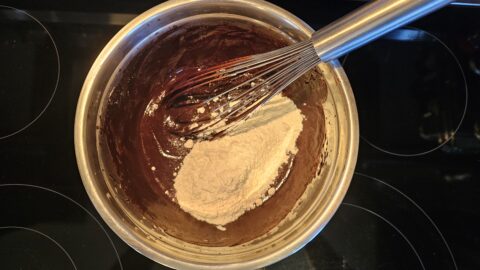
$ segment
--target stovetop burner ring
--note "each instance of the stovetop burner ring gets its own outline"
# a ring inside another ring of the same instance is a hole
[[[89,246],[88,245],[94,244],[95,248],[110,246],[113,250],[113,254],[119,269],[123,270],[123,266],[117,249],[112,239],[105,228],[97,218],[87,209],[77,201],[62,193],[49,188],[31,184],[15,183],[0,184],[0,192],[8,192],[9,196],[0,196],[3,201],[0,203],[0,207],[4,216],[10,213],[15,213],[15,220],[21,221],[20,223],[40,225],[43,226],[41,234],[45,237],[54,239],[51,233],[58,234],[54,241],[60,245],[61,241],[70,245],[74,244],[81,246],[87,244],[87,247],[83,247],[79,250],[74,251],[77,255],[77,264],[81,263],[78,257],[93,255],[80,252]],[[102,243],[97,235],[95,243],[88,242],[86,238],[84,243],[73,243],[75,229],[79,232],[93,237],[91,229],[85,232],[85,228],[92,228],[85,222],[78,223],[76,220],[69,220],[71,217],[64,213],[72,214],[71,218],[78,218],[78,213],[74,215],[74,211],[86,214],[97,227],[103,233],[106,238],[107,242]],[[24,228],[32,232],[35,230],[30,225],[18,224],[5,224],[6,220],[0,226],[0,228]],[[71,225],[62,227],[66,230],[68,229],[70,233],[60,232],[56,230],[56,221],[66,222]],[[80,209],[70,208],[69,204],[65,204],[57,201],[58,199],[62,200],[62,198]],[[77,224],[81,227],[76,228],[72,227],[71,224]],[[35,205],[29,203],[29,200],[35,200]],[[71,254],[70,252],[69,258],[73,258]],[[13,189],[8,191],[5,188]],[[21,191],[16,189],[26,189]],[[61,250],[66,250],[63,246]],[[12,208],[13,203],[16,207]],[[54,209],[55,206],[60,209]],[[17,192],[16,196],[13,192]],[[50,233],[46,232],[50,229]],[[59,238],[62,236],[67,238]],[[94,253],[94,250],[89,251]],[[50,223],[43,223],[46,221]]]
[[[359,137],[368,144],[379,151],[395,156],[410,157],[425,155],[439,149],[453,139],[461,126],[467,112],[468,96],[468,87],[465,73],[456,55],[440,38],[429,32],[421,29],[409,27],[396,30],[379,40],[371,43],[349,54],[342,60],[356,97],[362,133]],[[380,78],[372,80],[372,74]]]
[[[51,33],[42,22],[26,11],[10,6],[0,4],[0,9],[6,10],[7,16],[14,16],[17,20],[20,15],[20,20],[28,21],[33,24],[48,37],[49,45],[45,47],[51,50],[50,55],[54,53],[56,60],[48,59],[49,63],[55,62],[57,71],[56,74],[49,74],[47,82],[43,72],[49,72],[50,67],[43,64],[29,62],[15,61],[9,58],[10,62],[4,61],[3,79],[2,88],[7,92],[0,92],[0,98],[4,100],[1,107],[6,107],[6,114],[0,120],[0,140],[11,137],[25,130],[37,121],[45,112],[52,102],[57,90],[60,79],[60,57],[57,45]],[[37,33],[33,31],[28,35],[20,35],[18,39],[8,40],[2,42],[3,57],[15,57],[15,55],[10,54],[14,49],[22,46],[18,41],[35,45],[40,46],[45,44],[37,44],[32,41],[24,41],[25,38],[35,39]],[[11,86],[18,87],[26,81],[30,82],[32,78],[24,78],[17,74],[25,70],[29,70],[29,68],[37,69],[35,71],[31,70],[34,74],[33,79],[40,80],[39,86],[35,85],[14,91],[9,91]],[[34,96],[26,102],[21,102],[26,90],[33,92],[32,95],[38,95],[38,91],[51,91],[49,95],[44,97]],[[42,61],[40,58],[50,54],[43,52],[44,56],[35,55],[35,59],[26,57],[24,61]],[[24,54],[35,53],[40,47],[28,48]],[[27,103],[37,103],[39,99],[43,99],[41,105],[34,108],[35,106]],[[16,32],[26,31],[21,26]],[[42,87],[44,82],[49,87]],[[30,113],[29,110],[36,110]],[[2,38],[8,38],[3,35]]]
[[[443,234],[437,225],[434,221],[421,206],[410,197],[399,189],[390,184],[375,177],[370,176],[363,173],[355,172],[354,175],[354,180],[364,179],[371,184],[375,184],[388,188],[384,192],[388,191],[388,190],[396,194],[400,195],[401,198],[405,199],[407,203],[415,209],[426,219],[427,223],[431,225],[436,233],[443,244],[447,254],[450,258],[452,265],[453,269],[459,270],[455,258],[451,249]],[[364,210],[378,217],[389,224],[391,226],[395,228],[398,232],[400,230],[390,221],[385,217],[380,214],[369,208],[350,201],[352,197],[347,196],[347,197],[342,204],[348,204],[355,207],[360,208],[364,208]],[[398,206],[385,203],[383,208],[387,210]],[[405,233],[399,232],[403,235]]]
[[[30,228],[18,226],[0,226],[0,231],[5,230],[21,230],[36,234],[37,235],[42,237],[42,239],[46,239],[48,240],[58,247],[64,254],[68,259],[72,265],[75,270],[78,270],[77,266],[71,256],[63,246],[54,239],[48,235],[38,230],[37,230]]]
[[[378,218],[387,224],[397,232],[405,241],[414,253],[417,258],[420,265],[422,269],[426,269],[424,264],[418,252],[415,248],[414,246],[404,233],[391,222],[387,219],[374,211],[356,204],[348,203],[345,202],[341,204],[347,206],[364,211]]]

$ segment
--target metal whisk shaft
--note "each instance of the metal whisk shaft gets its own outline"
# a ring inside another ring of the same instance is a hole
[[[266,102],[307,71],[322,61],[326,62],[337,58],[392,30],[423,16],[452,2],[452,0],[382,0],[369,3],[338,20],[315,32],[310,40],[294,44],[274,51],[256,55],[237,58],[218,65],[201,70],[194,76],[182,82],[178,82],[167,95],[166,100],[167,107],[184,109],[188,111],[198,111],[201,115],[195,115],[186,120],[180,117],[175,126],[175,132],[183,136],[197,138],[208,138],[212,135],[224,133],[246,118],[258,107]]]
[[[192,122],[183,123],[182,135],[188,137],[207,137],[225,132],[246,118],[258,107],[266,102],[311,68],[319,63],[320,61],[310,41],[305,41],[270,52],[232,60],[204,70],[197,75],[177,86],[169,97],[171,106],[190,107],[195,109],[208,108],[209,116],[200,120],[192,118]],[[215,89],[219,89],[219,93],[193,98],[179,106],[178,100],[189,96],[202,87],[209,87],[211,92],[215,93]]]

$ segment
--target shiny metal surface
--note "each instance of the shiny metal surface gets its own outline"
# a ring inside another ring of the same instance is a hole
[[[211,100],[220,100],[211,109],[216,115],[200,121],[193,120],[182,123],[176,123],[175,133],[188,137],[192,136],[201,139],[225,133],[232,129],[255,111],[259,107],[313,67],[317,66],[321,60],[325,62],[335,59],[368,42],[415,19],[425,15],[449,3],[449,0],[425,1],[411,1],[386,0],[369,3],[344,17],[314,33],[311,41],[297,42],[290,46],[262,54],[252,55],[247,58],[237,59],[234,63],[222,64],[204,71],[200,74],[189,79],[175,91],[175,95],[167,96],[168,104],[175,104],[179,101],[186,99],[193,92],[204,84],[211,83],[219,80],[225,82],[228,78],[250,74],[252,70],[261,71],[252,78],[229,86],[214,97],[201,98],[189,103],[190,109],[195,110],[208,106]],[[241,94],[232,94],[232,90],[242,88]],[[197,125],[193,128],[187,128],[192,125]],[[217,75],[221,69],[221,76]],[[231,95],[227,100],[226,95]],[[224,122],[228,124],[219,124]]]
[[[159,230],[155,230],[138,216],[111,190],[108,172],[111,168],[104,167],[99,157],[98,146],[98,136],[96,126],[99,115],[102,96],[107,94],[107,84],[116,68],[129,52],[148,41],[150,34],[173,25],[176,21],[194,16],[237,16],[253,22],[267,24],[296,40],[305,40],[309,38],[313,30],[301,20],[288,12],[272,4],[258,0],[228,0],[220,2],[213,0],[183,0],[166,2],[151,9],[140,15],[123,28],[105,47],[92,66],[85,81],[78,101],[75,122],[75,148],[78,166],[86,191],[97,210],[105,221],[116,234],[138,252],[159,263],[178,269],[254,269],[274,263],[294,253],[316,236],[324,227],[338,208],[349,186],[357,158],[359,132],[357,112],[353,95],[348,80],[337,60],[319,66],[330,89],[324,107],[326,116],[327,142],[323,158],[326,163],[317,177],[308,187],[300,201],[278,228],[265,236],[239,246],[227,247],[207,247],[190,244],[170,236]]]
[[[452,2],[452,0],[378,0],[367,4],[326,26],[314,33],[312,37],[312,41],[319,57],[323,61],[328,61],[338,58],[355,49],[381,36],[386,33],[434,11]]]
[[[462,6],[479,7],[480,5],[480,0],[458,0],[460,1],[455,1],[450,3],[450,5],[458,6]],[[372,2],[372,0],[354,0],[354,1],[363,2]],[[373,0],[374,1],[376,0]]]
[[[462,6],[476,7],[480,7],[480,1],[478,0],[465,0],[463,1],[456,1],[451,3],[451,5]]]

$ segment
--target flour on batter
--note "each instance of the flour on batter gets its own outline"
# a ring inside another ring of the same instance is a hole
[[[277,95],[269,102],[263,106],[249,119],[229,135],[210,141],[201,141],[194,144],[191,148],[191,152],[185,157],[174,183],[177,201],[182,209],[198,219],[216,225],[225,225],[235,220],[248,210],[260,205],[266,199],[265,194],[270,195],[274,193],[272,186],[279,172],[279,168],[288,161],[291,156],[297,153],[296,141],[303,127],[303,114],[290,99],[281,95]]]

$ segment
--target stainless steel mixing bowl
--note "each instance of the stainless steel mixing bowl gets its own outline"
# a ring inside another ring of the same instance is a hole
[[[99,157],[97,130],[96,126],[101,108],[101,99],[106,93],[108,83],[116,68],[129,52],[146,42],[154,32],[168,28],[180,20],[184,20],[194,16],[231,16],[242,17],[253,22],[268,24],[296,40],[306,39],[314,31],[308,25],[287,11],[267,2],[256,0],[181,0],[166,2],[147,11],[133,20],[111,39],[95,61],[85,81],[78,102],[75,123],[75,147],[78,166],[86,190],[95,207],[108,225],[117,235],[137,251],[155,261],[174,268],[187,269],[253,269],[274,263],[294,253],[315,237],[324,227],[338,208],[348,188],[356,162],[358,146],[358,120],[356,106],[348,80],[338,61],[319,65],[326,80],[329,92],[324,107],[326,116],[327,142],[323,158],[325,164],[317,178],[313,180],[293,210],[282,222],[280,226],[266,235],[244,244],[231,247],[209,247],[194,245],[172,237],[153,228],[129,210],[113,192],[108,173],[108,168],[104,168]]]

